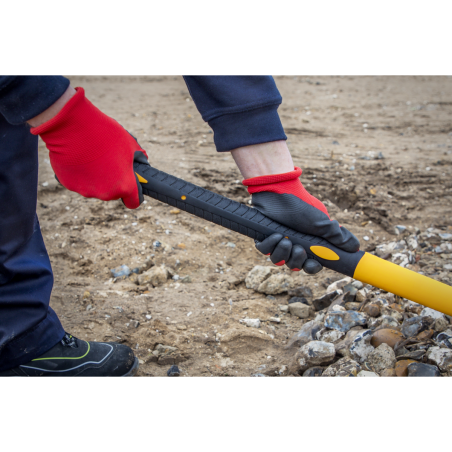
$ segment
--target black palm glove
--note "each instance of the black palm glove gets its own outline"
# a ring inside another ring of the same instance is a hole
[[[296,167],[293,171],[282,174],[257,177],[244,180],[243,184],[248,186],[248,190],[252,197],[252,202],[255,208],[268,217],[299,232],[322,237],[334,245],[348,252],[355,252],[359,250],[359,241],[352,233],[345,228],[340,226],[336,220],[331,220],[324,204],[307,192],[299,179],[302,170]],[[280,266],[285,264],[294,271],[304,270],[308,274],[318,273],[323,267],[317,260],[308,259],[307,254],[303,247],[299,245],[292,245],[292,242],[281,234],[276,233],[261,242],[256,242],[256,248],[265,255],[269,255],[272,262],[276,265]]]

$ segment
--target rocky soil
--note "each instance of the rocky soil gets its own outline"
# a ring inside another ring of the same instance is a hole
[[[178,365],[180,376],[448,376],[452,368],[452,328],[449,317],[437,312],[326,270],[312,276],[275,267],[255,249],[251,240],[149,198],[137,211],[127,210],[120,201],[107,203],[81,197],[57,185],[43,143],[39,147],[40,161],[38,213],[55,274],[55,285],[51,303],[68,331],[82,339],[126,342],[141,360],[139,375],[164,376],[173,365]],[[279,77],[275,78],[284,100],[279,110],[296,166],[303,168],[302,183],[328,206],[330,214],[359,237],[363,249],[450,285],[452,281],[452,107],[452,77]],[[209,127],[202,121],[180,77],[70,77],[74,86],[83,86],[89,99],[124,125],[149,153],[151,164],[162,170],[246,204],[250,200],[230,155],[216,153]]]

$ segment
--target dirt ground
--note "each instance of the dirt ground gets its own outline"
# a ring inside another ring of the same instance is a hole
[[[285,348],[289,339],[303,324],[302,320],[280,312],[278,306],[288,302],[288,294],[269,297],[246,288],[243,280],[254,265],[272,265],[254,249],[252,240],[185,213],[172,214],[173,208],[150,198],[136,211],[127,210],[119,200],[107,203],[84,198],[59,186],[54,178],[45,146],[41,142],[39,148],[40,160],[38,213],[55,274],[55,283],[51,304],[60,317],[67,331],[81,339],[122,342],[132,347],[141,361],[139,376],[164,376],[172,363],[177,363],[183,376],[249,376],[255,373],[277,374],[293,353]],[[331,215],[358,236],[364,250],[373,250],[377,244],[394,239],[394,225],[404,225],[411,229],[433,227],[452,230],[452,77],[289,77],[275,77],[284,102],[279,109],[295,164],[303,169],[302,181],[311,193],[325,202]],[[248,202],[249,198],[231,156],[227,153],[216,153],[210,128],[201,119],[181,77],[160,77],[69,77],[73,86],[83,86],[89,99],[128,129],[148,152],[151,164],[164,171],[241,202]],[[139,286],[128,280],[113,281],[110,270],[124,263],[131,268],[139,267],[148,257],[181,277],[190,276],[191,282],[184,283],[170,279],[160,287]],[[316,297],[323,294],[328,283],[341,277],[329,270],[314,276],[300,276]],[[152,352],[158,344],[176,347],[177,351],[157,362]],[[261,329],[247,328],[238,321],[245,317],[262,319]],[[276,315],[281,316],[281,323],[275,324],[267,320]],[[155,249],[154,241],[163,245]]]

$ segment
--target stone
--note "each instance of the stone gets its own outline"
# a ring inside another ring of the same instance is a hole
[[[438,311],[434,310],[430,308],[424,308],[421,312],[420,316],[423,317],[429,317],[435,319],[446,318],[444,314]]]
[[[293,297],[289,299],[288,302],[289,305],[293,303],[302,303],[306,305],[310,305],[309,304],[306,298],[302,297]]]
[[[345,305],[345,309],[348,310],[358,311],[361,305],[361,303],[353,302],[346,302]]]
[[[172,377],[177,376],[175,377],[180,376],[180,371],[178,367],[179,366],[173,365],[168,369],[167,374],[167,376]]]
[[[319,331],[323,328],[323,324],[314,320],[311,320],[302,326],[299,332],[292,336],[289,342],[288,346],[290,347],[295,345],[300,346],[305,344],[316,339],[316,335],[318,331]]]
[[[355,326],[362,326],[366,325],[366,318],[361,314],[357,312],[353,311],[347,311],[343,312],[339,311],[328,312],[324,322],[325,327],[341,331],[345,333]]]
[[[433,330],[436,332],[441,332],[445,330],[449,327],[449,323],[447,319],[444,316],[443,318],[439,318],[435,320],[432,326]]]
[[[408,377],[440,377],[440,372],[436,366],[423,363],[419,363],[415,362],[410,364],[407,369],[408,371]]]
[[[395,377],[397,376],[394,368],[387,368],[389,369],[384,369],[380,374],[381,377]]]
[[[291,314],[296,316],[302,319],[305,319],[309,317],[311,313],[311,309],[308,305],[301,303],[297,302],[289,305],[289,310]]]
[[[367,291],[364,289],[360,289],[362,290],[358,290],[357,295],[356,293],[355,301],[361,303],[365,301],[367,297]]]
[[[113,278],[126,277],[127,277],[132,273],[131,269],[127,266],[126,265],[122,265],[110,270],[111,274],[112,274]]]
[[[362,370],[358,373],[357,377],[379,377],[379,375],[374,372]]]
[[[259,286],[268,278],[278,270],[272,267],[260,266],[255,266],[247,275],[245,279],[245,283],[247,288],[257,291]]]
[[[411,363],[415,363],[417,361],[410,359],[405,359],[397,362],[395,366],[395,372],[397,377],[404,377],[408,376],[408,367]]]
[[[422,359],[424,356],[426,352],[426,350],[422,349],[418,349],[420,350],[408,351],[403,354],[398,354],[396,355],[398,360],[401,360],[412,359],[417,361]]]
[[[431,317],[426,317],[416,316],[405,320],[402,325],[402,332],[406,338],[413,337],[417,335],[421,332],[427,329],[432,325],[434,321]]]
[[[303,373],[303,377],[318,377],[322,375],[324,369],[320,367],[312,367],[308,369]]]
[[[139,328],[138,327],[140,324],[140,322],[136,320],[131,320],[130,323],[131,326],[135,328]]]
[[[287,305],[279,305],[279,310],[284,313],[290,312],[289,311],[289,306]]]
[[[305,286],[299,286],[301,287],[296,287],[288,291],[288,295],[292,297],[299,297],[312,298],[313,294],[311,289],[309,287]]]
[[[139,274],[133,273],[129,276],[128,280],[134,284],[138,285],[139,283],[139,279],[138,275]]]
[[[354,287],[359,290],[363,289],[364,285],[361,281],[356,280],[352,282],[353,287]]]
[[[342,306],[338,304],[333,304],[328,310],[328,312],[344,312],[346,311],[345,307]]]
[[[169,273],[167,269],[163,266],[155,266],[140,275],[138,280],[140,285],[152,284],[152,286],[157,287],[165,283],[169,277]]]
[[[286,292],[292,288],[299,283],[299,278],[303,276],[300,275],[293,277],[291,275],[280,273],[274,274],[260,284],[257,291],[261,293],[272,295],[280,294]]]
[[[386,369],[395,367],[396,361],[396,357],[393,349],[389,345],[382,343],[369,354],[368,361],[370,367],[374,369],[378,373]]]
[[[380,309],[380,305],[377,303],[369,303],[364,307],[363,311],[369,315],[371,317],[375,317],[373,318],[379,317],[381,312]]]
[[[248,327],[256,328],[260,328],[261,324],[260,319],[241,319],[240,322],[241,323],[245,324]]]
[[[383,328],[374,332],[370,343],[375,348],[379,346],[383,343],[389,345],[393,349],[401,341],[405,339],[403,335],[400,331],[390,328]]]
[[[326,342],[335,343],[342,339],[345,335],[346,334],[337,330],[331,330],[323,329],[316,334],[316,339]]]
[[[321,341],[311,341],[301,347],[295,356],[292,365],[293,370],[301,374],[310,367],[316,366],[324,364],[328,364],[334,359],[335,353],[335,348],[333,344]]]
[[[366,362],[370,354],[374,351],[374,347],[371,344],[372,334],[372,330],[365,330],[356,335],[350,348],[350,354],[352,358],[361,363]]]
[[[177,348],[175,347],[165,345],[161,344],[157,344],[157,345],[154,350],[156,352],[158,356],[165,355],[173,353],[177,351]]]
[[[377,328],[392,328],[399,327],[399,322],[390,316],[381,316],[377,318],[369,318],[368,323],[369,328],[373,329],[374,330]]]
[[[323,372],[322,377],[356,377],[361,370],[361,366],[355,361],[349,357],[343,357],[335,363],[331,365]]]
[[[344,296],[344,301],[347,302],[353,302],[355,301],[355,297],[358,291],[358,289],[351,284],[353,283],[348,283],[350,284],[346,284],[343,288]]]
[[[342,288],[347,284],[351,282],[353,280],[349,277],[348,277],[341,279],[331,284],[327,287],[327,293],[333,292],[336,291],[341,290],[340,294],[341,293],[343,293]]]
[[[416,339],[420,341],[426,341],[432,338],[432,337],[435,332],[433,329],[428,329],[430,330],[426,330],[420,333],[416,336]]]
[[[443,345],[451,350],[452,348],[452,331],[448,330],[443,332],[442,332],[436,336],[435,341],[436,344]]]
[[[351,356],[350,353],[350,348],[355,338],[359,333],[363,331],[364,330],[360,327],[354,327],[354,328],[347,332],[345,338],[344,338],[340,341],[336,343],[335,344],[336,351],[338,355],[343,356]]]
[[[270,322],[277,323],[279,324],[281,321],[282,320],[278,317],[270,317],[269,320]]]
[[[397,321],[398,323],[403,322],[404,317],[403,316],[400,312],[387,306],[383,306],[381,310],[381,314],[384,316],[391,317]]]
[[[452,350],[447,348],[442,348],[436,346],[429,348],[425,356],[428,363],[436,365],[440,370],[445,371],[443,372],[452,370]]]

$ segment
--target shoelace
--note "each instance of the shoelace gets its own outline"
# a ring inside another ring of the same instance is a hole
[[[76,338],[75,338],[71,335],[67,333],[66,332],[63,338],[62,337],[61,343],[64,347],[65,346],[73,348],[78,348],[78,344]]]

